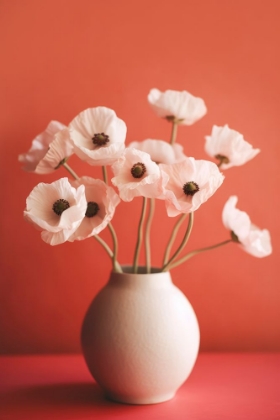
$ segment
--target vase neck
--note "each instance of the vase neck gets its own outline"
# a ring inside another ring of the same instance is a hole
[[[115,286],[120,286],[138,288],[161,288],[168,287],[173,284],[171,279],[170,272],[161,272],[143,273],[139,273],[135,274],[131,272],[117,273],[119,272],[112,272],[109,280],[109,284]],[[129,269],[126,271],[130,271]]]

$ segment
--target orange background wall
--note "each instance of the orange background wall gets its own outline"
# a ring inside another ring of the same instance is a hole
[[[169,139],[170,125],[156,117],[148,105],[146,97],[151,88],[185,90],[203,98],[208,108],[208,114],[193,126],[179,128],[178,142],[183,144],[187,155],[207,159],[204,149],[204,136],[210,133],[213,124],[222,125],[226,124],[244,134],[245,139],[262,150],[256,158],[242,167],[225,171],[226,179],[219,191],[196,212],[194,231],[187,249],[206,246],[229,238],[221,220],[221,211],[228,196],[235,194],[239,196],[239,208],[248,212],[255,224],[271,231],[274,254],[266,259],[257,259],[245,253],[234,244],[194,258],[173,271],[173,280],[189,298],[198,316],[202,335],[201,350],[280,350],[279,208],[280,98],[279,18],[280,6],[279,1],[235,0],[160,0],[78,0],[2,0],[0,4],[1,86],[1,216],[0,351],[4,353],[73,352],[80,350],[79,333],[83,316],[92,298],[106,282],[110,269],[110,260],[94,239],[51,247],[43,242],[38,231],[24,221],[22,216],[26,197],[38,182],[50,182],[67,174],[62,170],[46,177],[22,172],[17,155],[27,151],[35,135],[43,130],[52,118],[67,124],[81,111],[89,107],[104,105],[115,110],[128,126],[127,142],[149,138]],[[119,206],[113,224],[118,233],[121,244],[119,260],[126,263],[132,260],[137,222],[142,201],[136,198],[131,204],[123,203]],[[174,221],[166,217],[164,207],[159,203],[153,230],[154,265],[160,264],[162,254]],[[78,173],[99,177],[102,170],[85,165],[74,156],[70,162]]]

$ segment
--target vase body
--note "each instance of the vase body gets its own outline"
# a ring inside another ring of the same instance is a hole
[[[87,312],[83,323],[81,337],[82,347],[85,360],[92,375],[108,397],[116,401],[133,404],[151,404],[166,401],[172,398],[191,372],[198,354],[199,342],[199,328],[195,314],[189,302],[184,295],[172,282],[169,272],[162,273],[142,274],[120,273],[113,272],[106,286],[100,291],[91,304]]]

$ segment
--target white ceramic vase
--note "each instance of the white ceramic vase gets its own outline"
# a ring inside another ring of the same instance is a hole
[[[177,390],[184,382],[189,375],[195,363],[199,347],[199,329],[197,320],[192,307],[184,295],[173,283],[169,272],[162,273],[156,272],[149,274],[131,274],[131,268],[125,268],[125,273],[112,272],[108,283],[97,295],[91,304],[83,322],[81,338],[84,356],[90,372],[109,398],[116,401],[133,404],[150,404],[163,402],[173,398]]]

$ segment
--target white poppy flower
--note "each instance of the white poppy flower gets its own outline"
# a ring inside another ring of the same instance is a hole
[[[179,144],[176,143],[172,145],[164,141],[160,140],[151,139],[147,139],[141,142],[134,141],[127,146],[130,148],[135,148],[144,152],[148,153],[153,161],[157,163],[161,163],[170,164],[180,161],[184,160],[186,157],[183,152],[183,147]]]
[[[127,130],[125,122],[118,118],[113,110],[105,107],[96,107],[87,109],[74,118],[70,124],[69,124],[70,136],[73,142],[75,155],[76,153],[79,158],[94,166],[97,165],[106,165],[111,164],[122,155],[125,148],[124,144]]]
[[[112,182],[119,190],[120,197],[124,201],[131,201],[134,197],[141,196],[150,198],[154,198],[163,193],[163,184],[167,177],[162,177],[162,175],[158,165],[152,161],[149,154],[133,148],[127,148],[121,158],[112,165],[112,169],[115,176],[112,180]]]
[[[255,157],[260,151],[260,149],[254,149],[251,144],[244,140],[243,135],[236,131],[231,129],[227,125],[220,127],[213,125],[211,136],[206,136],[205,151],[211,156],[217,158],[222,163],[219,165],[221,169],[227,169],[234,166],[239,166],[244,164],[248,161]]]
[[[81,185],[85,185],[85,193],[87,201],[87,208],[82,222],[78,228],[69,239],[69,241],[82,240],[97,234],[103,230],[113,218],[116,206],[120,203],[120,199],[112,187],[109,186],[99,179],[94,179],[86,176],[79,179],[80,180],[70,181],[73,186],[77,188]]]
[[[212,162],[204,160],[195,160],[194,158],[190,157],[181,162],[170,165],[160,164],[160,169],[167,175],[169,179],[165,187],[165,194],[158,198],[165,199],[165,202],[168,216],[174,217],[182,213],[189,213],[196,210],[213,195],[223,182],[224,178],[217,167],[217,165]]]
[[[85,213],[87,209],[87,202],[85,194],[85,189],[84,185],[79,186],[77,189],[71,186],[67,178],[63,178],[50,184],[40,183],[35,187],[26,200],[26,209],[24,212],[24,217],[36,226],[42,231],[41,235],[43,240],[51,245],[56,245],[67,241],[79,226],[84,218]]]
[[[269,231],[266,229],[261,230],[253,224],[252,224],[248,215],[244,211],[240,211],[236,206],[238,200],[237,196],[231,196],[226,203],[223,210],[222,217],[224,226],[231,231],[233,240],[239,243],[242,249],[253,256],[261,258],[270,255],[272,252],[271,240]]]
[[[202,98],[195,97],[186,91],[179,91],[169,90],[162,92],[154,87],[150,92],[148,96],[148,100],[154,110],[159,117],[166,118],[170,120],[174,120],[178,123],[185,125],[191,125],[201,118],[206,114],[207,110],[204,102]]]
[[[44,132],[40,134],[32,141],[32,145],[30,149],[27,153],[19,155],[19,161],[23,163],[23,169],[29,172],[34,172],[38,174],[47,174],[55,171],[59,166],[61,162],[73,154],[73,147],[70,141],[69,134],[66,126],[56,121],[51,121]]]

